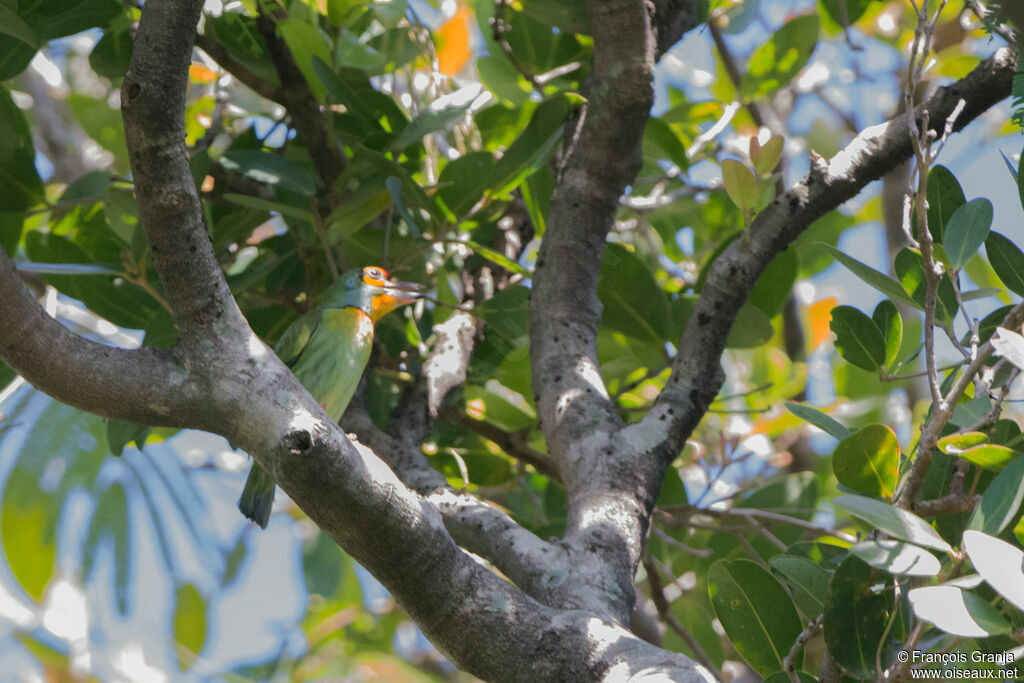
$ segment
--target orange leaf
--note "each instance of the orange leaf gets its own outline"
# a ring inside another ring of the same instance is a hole
[[[451,76],[459,72],[470,58],[470,33],[472,17],[471,12],[468,7],[461,5],[451,19],[441,26],[436,33],[438,52],[439,70],[443,75]]]
[[[195,63],[191,63],[189,70],[191,80],[202,83],[209,83],[216,79],[217,75],[216,72],[203,65]]]
[[[811,351],[815,350],[828,336],[830,332],[829,324],[831,317],[831,312],[838,302],[836,297],[826,297],[807,306],[806,310],[809,321],[811,341],[810,348]]]

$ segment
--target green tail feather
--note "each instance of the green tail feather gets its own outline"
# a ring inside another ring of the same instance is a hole
[[[276,484],[274,480],[259,464],[254,461],[238,503],[239,509],[244,516],[255,522],[263,529],[267,526],[274,498]]]

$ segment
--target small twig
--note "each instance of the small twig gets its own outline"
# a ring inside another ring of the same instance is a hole
[[[782,661],[783,668],[792,683],[800,683],[795,664],[795,660],[800,651],[815,634],[821,630],[823,622],[823,615],[819,615],[807,625],[803,631],[798,635],[789,651]]]
[[[712,556],[713,552],[711,548],[701,548],[703,549],[694,548],[679,541],[671,536],[663,530],[655,526],[652,529],[653,534],[661,541],[666,544],[693,556],[705,558]]]
[[[530,84],[533,89],[540,93],[542,87],[533,73],[522,64],[516,56],[513,49],[506,39],[505,34],[509,28],[505,17],[508,4],[508,0],[497,0],[495,4],[495,15],[491,21],[494,41],[499,45],[512,65]]]
[[[320,212],[313,210],[313,226],[325,255],[330,272],[333,280],[337,280],[340,274],[337,263],[329,242]]]
[[[665,596],[663,583],[658,570],[648,553],[643,562],[651,591],[651,600],[655,605],[660,617],[670,629],[680,636],[703,666],[708,669],[717,680],[722,680],[722,673],[707,654],[693,635],[675,616],[671,611],[669,602]]]
[[[715,517],[741,517],[750,520],[757,518],[788,524],[833,537],[851,543],[855,543],[857,539],[845,532],[829,529],[802,519],[767,510],[755,508],[744,508],[736,507],[724,510],[701,508],[697,508],[691,505],[675,505],[661,506],[657,509],[670,514],[691,515],[697,514]]]

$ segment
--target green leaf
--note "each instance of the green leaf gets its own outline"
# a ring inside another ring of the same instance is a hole
[[[770,318],[761,309],[749,302],[745,302],[741,307],[726,339],[726,348],[738,349],[756,348],[766,343],[770,340],[774,332]]]
[[[609,243],[606,247],[599,276],[597,292],[603,307],[601,325],[633,338],[659,345],[672,339],[672,314],[669,302],[663,290],[656,280],[647,263],[629,248],[621,244]]]
[[[750,294],[748,300],[763,311],[768,317],[773,317],[780,312],[788,299],[799,270],[799,264],[796,249],[786,249],[778,254],[768,265],[762,273]]]
[[[965,197],[960,185],[955,176],[945,167],[941,165],[935,165],[929,172],[926,194],[928,227],[934,241],[943,245],[948,223],[955,211],[965,203]]]
[[[645,158],[649,158],[653,155],[657,158],[664,158],[674,164],[680,169],[687,169],[690,165],[690,161],[686,155],[686,149],[678,133],[673,129],[671,125],[661,118],[653,117],[648,120],[644,133],[644,150]]]
[[[893,540],[881,539],[868,541],[856,544],[849,549],[852,553],[871,566],[889,573],[913,576],[936,576],[941,568],[940,562],[929,552],[918,546]]]
[[[871,496],[891,498],[897,482],[900,457],[900,449],[896,434],[885,424],[868,424],[838,444],[833,455],[833,470],[840,483],[860,493]]]
[[[733,159],[726,159],[721,162],[723,183],[728,195],[735,205],[745,212],[751,211],[756,207],[758,195],[757,179],[749,168],[742,163]]]
[[[990,231],[993,217],[993,205],[987,198],[976,198],[962,205],[954,211],[946,227],[942,243],[950,260],[951,267],[955,270],[962,269],[985,241]]]
[[[329,87],[322,79],[321,71],[315,68],[313,59],[317,59],[328,65],[332,62],[331,49],[316,26],[301,19],[285,18],[277,21],[276,26],[278,33],[288,46],[296,66],[298,67],[313,93],[320,102],[326,102]]]
[[[992,405],[991,400],[987,394],[979,392],[975,397],[969,400],[960,402],[954,409],[951,422],[959,426],[968,426],[980,423],[990,411]],[[951,378],[956,375],[950,375]]]
[[[542,237],[546,230],[546,217],[550,209],[550,200],[554,190],[554,175],[549,165],[545,165],[536,172],[528,177],[520,187],[521,193],[537,237]]]
[[[257,150],[241,149],[233,149],[225,152],[220,158],[220,162],[225,168],[239,173],[258,182],[280,187],[307,197],[313,197],[317,191],[317,177],[304,166],[283,156]]]
[[[878,500],[857,495],[841,495],[834,499],[834,505],[868,522],[882,531],[894,537],[945,552],[952,552],[951,546],[926,522],[914,514]]]
[[[1024,253],[1010,240],[998,232],[991,231],[985,241],[986,252],[990,264],[1003,284],[1012,292],[1024,296]]]
[[[785,405],[788,410],[796,416],[817,427],[826,433],[841,441],[847,438],[852,434],[851,430],[831,416],[810,406],[791,402],[787,402]]]
[[[923,310],[926,298],[926,279],[922,255],[907,248],[903,248],[896,256],[894,260],[894,269],[904,290],[914,302],[914,306]],[[958,306],[954,289],[948,277],[943,276],[939,282],[936,300],[935,314],[938,321],[944,324],[951,324],[958,312]]]
[[[852,26],[864,13],[873,0],[822,0],[821,4],[825,10],[828,16],[834,23],[840,27],[845,27]]]
[[[902,334],[903,328],[902,319],[895,305],[890,301],[885,299],[878,304],[872,314],[872,319],[881,332],[885,345],[885,356],[884,365],[890,368],[896,360],[903,342]]]
[[[784,147],[784,138],[779,135],[773,135],[763,146],[759,146],[756,151],[751,150],[751,159],[754,166],[754,172],[760,175],[765,175],[771,173],[777,166],[782,154]]]
[[[114,456],[121,457],[124,447],[133,442],[141,450],[150,431],[150,426],[110,419],[107,423],[107,440],[110,451]]]
[[[23,43],[34,50],[39,47],[39,40],[33,28],[26,23],[13,9],[3,4],[0,4],[0,33],[10,36]]]
[[[830,575],[828,571],[808,558],[795,555],[783,554],[770,558],[769,565],[772,573],[780,577],[789,588],[796,605],[808,621],[812,620],[822,613],[826,600]]]
[[[32,140],[32,135],[24,115],[14,102],[7,87],[0,86],[0,131],[4,131],[0,138],[0,184],[4,189],[0,194],[0,211],[18,211],[30,208],[40,203],[43,199],[43,185],[35,167],[35,153]]]
[[[447,128],[464,116],[474,101],[455,102],[448,98],[443,97],[432,102],[428,108],[416,116],[403,130],[392,145],[392,149],[401,150],[410,145],[421,141],[424,136]]]
[[[7,563],[14,577],[32,599],[39,602],[55,571],[56,555],[56,523],[60,503],[53,495],[42,490],[36,477],[20,473],[16,470],[8,479],[0,509],[0,534]]]
[[[819,17],[815,14],[806,14],[792,19],[773,34],[769,41],[757,48],[750,58],[741,86],[741,92],[746,100],[754,99],[768,94],[788,84],[799,72],[808,61],[816,45],[820,26]]]
[[[583,0],[522,0],[522,11],[543,24],[554,27],[567,32],[587,35],[591,34],[590,18]]]
[[[1013,629],[995,607],[974,594],[952,585],[936,585],[916,588],[909,591],[909,600],[917,617],[934,625],[947,633],[968,638],[981,638],[1008,633]]]
[[[228,193],[222,196],[224,200],[243,207],[261,211],[274,212],[311,223],[315,218],[311,210],[284,203],[241,194]],[[389,204],[390,199],[386,199]]]
[[[963,535],[963,546],[976,570],[997,592],[1018,609],[1024,610],[1024,552],[1004,541],[976,530],[966,530]]]
[[[120,109],[114,109],[106,99],[92,97],[73,90],[66,100],[70,104],[78,123],[93,140],[114,155],[117,169],[126,173],[130,170],[130,166]]]
[[[89,64],[96,73],[117,82],[127,73],[134,44],[131,32],[127,30],[108,30],[96,44],[89,56]]]
[[[860,279],[893,300],[901,301],[915,308],[923,308],[916,301],[909,296],[899,282],[855,259],[831,245],[819,242],[815,244],[827,251],[838,261]]]
[[[528,269],[494,249],[477,243],[471,240],[461,241],[476,254],[509,271],[520,275],[527,278],[532,277],[532,272]]]
[[[766,676],[783,668],[782,661],[803,629],[802,623],[786,590],[770,573],[754,562],[742,560],[719,560],[712,564],[709,573],[709,594],[718,619],[736,650],[759,675]]]
[[[188,670],[194,664],[206,641],[207,631],[207,611],[205,602],[199,590],[194,584],[185,583],[178,586],[176,590],[174,616],[174,634],[175,640],[180,647],[176,648],[179,666],[182,671]]]
[[[877,371],[886,361],[886,345],[881,332],[873,320],[856,308],[844,305],[833,308],[831,315],[830,329],[836,334],[835,346],[840,355],[851,364],[869,371]]]
[[[967,524],[967,528],[983,532],[991,536],[997,536],[1018,517],[1021,505],[1024,500],[1024,458],[1017,458],[995,477],[983,494],[981,500],[974,510]]]
[[[876,653],[891,616],[893,605],[892,596],[884,591],[877,592],[872,588],[876,583],[884,581],[884,576],[855,556],[850,556],[839,565],[832,578],[824,612],[824,640],[832,656],[845,672],[859,680],[876,679]],[[882,657],[883,665],[888,661],[888,657]]]
[[[503,196],[515,189],[523,179],[536,171],[547,163],[561,139],[563,125],[570,114],[584,102],[583,97],[573,93],[561,93],[544,101],[538,106],[524,130],[495,164],[485,186],[487,196]]]

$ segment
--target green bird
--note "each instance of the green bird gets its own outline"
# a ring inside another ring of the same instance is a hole
[[[302,384],[333,420],[340,420],[356,389],[370,357],[375,323],[387,313],[418,298],[422,288],[419,284],[394,281],[385,269],[378,267],[367,267],[360,270],[347,271],[327,289],[320,304],[294,322],[281,337],[274,350]],[[268,522],[275,491],[275,480],[254,460],[238,505],[243,515],[265,528]]]

